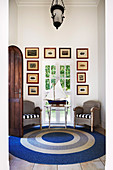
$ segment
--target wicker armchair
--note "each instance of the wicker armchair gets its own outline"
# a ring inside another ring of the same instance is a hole
[[[40,125],[40,129],[42,129],[42,125],[41,114],[42,109],[41,111],[40,107],[35,107],[35,106],[34,102],[26,100],[24,101],[23,102],[23,126],[30,125]]]
[[[74,129],[76,124],[80,124],[84,125],[82,124],[86,125],[84,124],[91,126],[91,132],[93,132],[93,127],[100,124],[100,115],[101,105],[99,101],[95,101],[91,100],[83,103],[83,107],[77,106],[79,107],[76,107],[73,109],[74,113]]]

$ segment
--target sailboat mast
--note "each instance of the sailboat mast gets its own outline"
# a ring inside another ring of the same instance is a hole
[[[55,85],[53,88],[53,93],[54,99],[55,101]]]
[[[53,88],[53,95],[55,101],[55,83],[54,81]]]

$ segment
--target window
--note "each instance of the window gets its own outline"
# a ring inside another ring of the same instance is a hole
[[[56,84],[56,66],[54,65],[46,65],[45,68],[45,90],[51,90],[49,89],[53,87],[52,86]]]
[[[72,72],[71,71],[71,67],[70,62],[66,63],[68,62],[62,61],[62,65],[61,62],[56,62],[55,64],[55,61],[49,61],[46,63],[44,63],[43,68],[45,71],[43,79],[45,90],[43,90],[43,96],[46,96],[49,92],[52,87],[56,84],[59,79],[61,84],[61,85],[67,97],[66,99],[68,100],[68,104],[71,105],[72,99],[72,92],[71,94],[72,87],[71,80],[72,82],[71,76]],[[51,123],[65,123],[65,115],[64,108],[62,111],[60,108],[56,110],[52,110],[51,115]],[[44,122],[47,123],[48,123],[49,119],[48,118],[48,114],[46,109],[44,109]],[[72,106],[68,112],[67,119],[68,124],[70,121],[71,123],[72,117],[71,118]],[[47,104],[48,104],[47,100],[42,100],[44,101],[44,105],[43,106]]]

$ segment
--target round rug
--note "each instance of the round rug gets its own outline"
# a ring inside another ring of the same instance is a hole
[[[93,160],[102,156],[105,154],[105,136],[96,132],[92,132],[92,134],[89,130],[83,129],[74,129],[70,127],[66,129],[62,128],[53,128],[47,129],[49,128],[43,128],[41,131],[38,127],[34,127],[25,133],[23,138],[16,137],[10,136],[9,139],[9,152],[15,156],[17,157],[33,163],[48,164],[72,164],[84,162]]]

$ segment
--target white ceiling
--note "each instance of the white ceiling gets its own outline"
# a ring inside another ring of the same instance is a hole
[[[17,4],[17,5],[21,6],[26,5],[50,5],[52,2],[52,0],[15,0]],[[96,5],[97,6],[100,0],[63,0],[64,4],[67,5]]]

